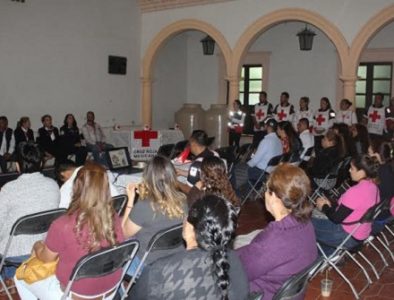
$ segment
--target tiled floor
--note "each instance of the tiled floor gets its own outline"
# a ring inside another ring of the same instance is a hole
[[[264,228],[268,222],[272,220],[272,216],[266,211],[261,200],[254,202],[247,202],[241,212],[237,234],[246,234],[253,230]],[[362,294],[361,299],[370,300],[368,299],[383,300],[394,299],[394,263],[389,260],[389,267],[385,269],[380,279],[376,280],[371,270],[367,269],[374,283]],[[329,298],[323,298],[320,294],[320,282],[327,274],[319,274],[313,279],[309,285],[305,300],[325,299],[342,300],[355,299],[349,287],[338,275],[335,271],[330,271],[328,275],[330,279],[334,279],[333,292]],[[354,266],[351,261],[346,261],[341,269],[352,281],[357,288],[360,288],[367,282],[361,271]],[[377,256],[372,250],[368,248],[362,252],[378,267],[382,266],[381,260]],[[0,300],[6,300],[7,298],[0,295]],[[14,295],[14,299],[19,299],[18,295]]]
[[[374,276],[371,269],[367,270],[373,282],[365,292],[361,294],[361,299],[366,299],[383,300],[394,299],[394,262],[389,260],[389,265],[382,274],[378,281]],[[245,234],[253,230],[264,227],[272,218],[265,209],[263,204],[260,200],[255,202],[247,202],[241,212],[237,234]],[[320,282],[327,274],[319,274],[313,279],[309,285],[305,300],[325,299],[342,300],[355,299],[349,287],[339,275],[335,271],[331,270],[328,274],[329,278],[334,280],[333,288],[333,292],[329,298],[322,297],[320,291]],[[361,289],[366,282],[366,280],[362,272],[350,261],[346,260],[341,269],[351,280],[357,289]],[[362,251],[374,264],[378,268],[382,267],[382,261],[372,249],[368,248]],[[392,245],[392,250],[394,249],[394,245]]]

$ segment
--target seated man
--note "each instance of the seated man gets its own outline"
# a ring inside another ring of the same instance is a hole
[[[38,133],[39,137],[38,137],[37,141],[41,148],[45,153],[45,159],[51,159],[53,156],[56,160],[56,162],[63,161],[67,158],[67,154],[59,144],[59,132],[58,128],[53,126],[52,121],[52,117],[47,114],[42,116],[41,121],[44,127],[39,128]]]
[[[13,130],[10,128],[8,128],[8,121],[7,117],[1,115],[0,120],[0,167],[3,173],[7,173],[7,162],[12,160],[12,154],[14,153],[15,147],[15,139],[13,134]]]
[[[60,191],[60,199],[59,208],[68,208],[72,199],[73,193],[73,184],[78,172],[82,167],[77,165],[77,164],[70,160],[67,160],[57,165],[56,170],[56,176],[61,186]],[[118,191],[110,180],[109,184],[111,196],[114,197],[120,195]],[[107,171],[108,176],[109,180],[113,177],[110,171]]]
[[[105,143],[105,136],[101,127],[98,123],[95,122],[95,114],[90,110],[87,114],[87,122],[83,125],[82,129],[82,133],[84,137],[88,151],[92,152],[95,161],[100,163],[104,165],[108,165],[107,164],[104,153],[107,150],[113,148],[113,145]]]
[[[241,165],[234,167],[235,174],[237,170],[246,168],[247,173],[247,177],[241,182],[237,182],[238,180],[236,174],[231,177],[231,180],[233,187],[237,192],[238,196],[241,196],[241,190],[248,181],[256,182],[266,170],[268,163],[272,158],[282,154],[283,150],[282,144],[276,133],[277,127],[277,122],[272,118],[267,118],[264,123],[267,134],[259,144],[257,149],[255,153],[249,161],[248,161],[246,166]]]
[[[187,177],[187,184],[180,183],[181,190],[185,193],[188,193],[193,186],[200,180],[201,164],[204,158],[214,156],[219,156],[216,152],[212,151],[208,148],[209,141],[206,132],[202,130],[195,130],[192,134],[189,140],[190,151],[195,157],[188,171],[177,169],[177,175]]]
[[[43,154],[38,145],[32,143],[21,142],[16,152],[17,171],[22,174],[16,179],[5,184],[0,192],[0,206],[1,204],[0,217],[3,223],[0,227],[0,249],[4,250],[8,239],[11,228],[15,221],[19,218],[26,215],[57,208],[59,203],[60,195],[58,185],[53,179],[46,177],[40,172],[43,164]],[[14,238],[7,255],[9,257],[19,256],[29,254],[34,243],[38,240],[42,239],[42,235],[22,235]]]
[[[314,137],[310,131],[309,128],[309,120],[306,118],[301,118],[298,123],[297,125],[297,129],[299,133],[299,137],[302,143],[302,148],[301,159],[304,161],[309,161],[310,157],[310,156],[311,155],[307,156],[306,155],[307,150],[314,147]]]

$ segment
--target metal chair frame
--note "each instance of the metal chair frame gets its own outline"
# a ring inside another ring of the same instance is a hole
[[[129,266],[138,251],[139,246],[139,242],[135,240],[129,240],[124,242],[83,256],[76,264],[70,276],[70,278],[62,296],[61,300],[66,300],[69,294],[75,294],[80,298],[88,299],[100,297],[104,294],[108,293],[108,290],[101,295],[87,296],[76,294],[71,291],[72,284],[76,281],[86,278],[94,278],[108,275],[113,273],[121,268],[123,269],[121,278],[112,289],[115,293],[118,289]],[[102,260],[103,256],[107,261],[103,264]],[[96,267],[96,269],[92,269],[92,265]]]
[[[0,265],[0,273],[7,262],[7,255],[13,239],[15,236],[22,235],[34,235],[43,233],[48,231],[49,228],[53,221],[66,212],[66,209],[60,208],[61,209],[56,209],[39,212],[21,217],[15,221],[10,231],[9,237],[6,244],[1,260]],[[2,276],[0,276],[0,282],[8,298],[12,300],[12,297],[8,289],[3,280]],[[32,223],[38,221],[42,221],[35,224]],[[10,264],[15,265],[14,262]]]
[[[132,278],[128,284],[125,290],[121,299],[122,300],[126,299],[130,290],[132,286],[136,281],[139,274],[148,256],[152,251],[156,251],[172,249],[176,248],[182,244],[183,242],[182,234],[183,224],[178,224],[162,230],[161,230],[154,235],[150,240],[148,244],[147,248]],[[159,244],[164,242],[168,236],[175,234],[176,234],[176,243],[171,245],[164,243],[164,246]]]

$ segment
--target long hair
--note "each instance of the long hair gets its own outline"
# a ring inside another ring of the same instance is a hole
[[[348,125],[344,123],[335,123],[332,128],[338,132],[338,134],[342,136],[344,142],[345,150],[348,156],[353,156],[357,154],[355,142],[352,138],[351,135],[350,130]]]
[[[297,150],[299,150],[300,149],[295,149],[296,145],[296,141],[298,141],[298,145],[302,144],[301,143],[299,140],[298,136],[291,122],[287,121],[283,121],[278,123],[278,127],[285,132],[286,135],[288,140],[289,145],[290,153],[292,153]]]
[[[183,207],[187,197],[179,190],[176,173],[174,168],[170,161],[166,157],[160,156],[155,156],[147,165],[143,173],[143,184],[146,191],[146,198],[150,200],[152,204],[152,208],[156,211],[162,212],[170,218],[182,218],[185,213]]]
[[[276,194],[286,208],[291,210],[291,215],[300,222],[307,222],[310,218],[312,210],[308,197],[311,191],[310,180],[304,171],[300,168],[287,163],[278,166],[271,174],[267,183],[267,190]]]
[[[226,167],[222,159],[218,157],[213,156],[205,158],[202,162],[201,167],[201,179],[206,189],[207,194],[214,194],[219,196],[223,196],[224,198],[229,200],[234,206],[239,207],[240,205],[240,201],[234,191],[228,178]]]
[[[68,125],[67,120],[70,115],[71,117],[72,115],[73,119],[72,127],[75,128],[77,127],[77,123],[75,118],[73,114],[69,113],[68,115],[67,113],[64,119],[64,122],[63,123],[66,128],[68,127]]]
[[[114,220],[115,214],[112,204],[109,187],[109,183],[106,171],[102,166],[96,163],[88,163],[79,170],[75,179],[73,187],[73,196],[67,214],[72,215],[76,214],[76,224],[74,229],[79,243],[90,252],[100,249],[100,243],[106,240],[111,247],[116,243],[116,237]],[[89,233],[86,238],[82,233],[85,227]]]
[[[230,281],[229,274],[229,270],[230,266],[228,260],[227,249],[234,236],[237,222],[237,214],[234,207],[227,200],[215,195],[207,195],[195,202],[190,209],[187,220],[194,227],[197,243],[200,248],[209,252],[213,263],[213,277],[220,292],[222,300],[228,299],[228,289]]]

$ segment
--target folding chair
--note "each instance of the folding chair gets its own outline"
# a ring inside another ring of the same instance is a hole
[[[129,240],[122,243],[86,255],[77,262],[71,274],[63,295],[61,300],[66,300],[69,295],[72,294],[80,298],[91,299],[100,297],[112,291],[115,293],[122,282],[122,280],[127,269],[137,252],[139,247],[139,242],[135,240]],[[80,295],[71,291],[72,286],[75,281],[86,278],[95,278],[105,276],[113,273],[123,267],[123,270],[121,278],[113,288],[99,295],[89,296]]]
[[[188,144],[188,140],[184,140],[176,143],[171,154],[170,160],[175,158],[185,149]]]
[[[175,147],[175,144],[164,144],[166,145],[161,145],[158,150],[157,154],[168,158],[171,158],[173,152]]]
[[[253,192],[257,195],[255,196],[261,195],[259,186],[264,186],[264,182],[265,182],[268,176],[273,170],[273,168],[277,166],[281,161],[283,157],[283,155],[279,155],[272,158],[271,158],[266,167],[259,177],[255,182],[251,182],[249,179],[247,183],[248,185],[248,189],[249,189],[246,195],[242,200],[241,203],[241,207],[246,201],[250,196]]]
[[[236,150],[235,146],[229,146],[225,147],[217,148],[215,151],[219,154],[220,158],[225,159],[227,163],[228,174],[230,175],[236,159],[235,150]]]
[[[114,209],[119,216],[123,215],[124,209],[126,205],[128,200],[128,196],[125,194],[121,194],[123,195],[120,195],[112,197],[112,202]]]
[[[310,280],[319,268],[323,262],[323,258],[319,257],[309,266],[300,272],[290,277],[275,294],[272,299],[275,300],[282,300],[286,299],[290,300],[293,299],[297,299],[305,293],[307,285]]]
[[[13,262],[7,261],[7,255],[13,239],[15,236],[22,235],[34,235],[41,234],[47,232],[49,228],[53,221],[66,212],[66,209],[55,209],[36,213],[27,215],[22,217],[15,221],[11,229],[9,237],[7,241],[6,246],[3,253],[0,264],[0,272],[2,271],[4,266],[8,265],[16,266],[19,265]],[[2,277],[0,275],[0,281],[9,299],[12,300],[12,298],[4,282]]]
[[[241,145],[238,149],[237,156],[236,155],[235,163],[244,162],[246,162],[250,157],[252,153],[252,144],[250,143],[249,143]]]
[[[154,235],[150,240],[148,244],[147,248],[138,266],[123,295],[121,299],[122,300],[126,299],[130,290],[132,286],[135,282],[138,275],[148,256],[150,252],[156,251],[174,249],[178,247],[183,244],[183,239],[182,234],[183,224],[178,224],[171,227],[161,230]]]
[[[307,149],[306,150],[301,152],[300,158],[300,162],[299,166],[304,169],[306,169],[307,165],[312,154],[314,149],[314,147],[311,147]]]
[[[348,285],[352,291],[356,299],[360,299],[360,294],[366,290],[372,282],[371,278],[366,270],[363,266],[355,257],[358,254],[370,267],[374,273],[377,279],[379,279],[379,275],[374,265],[367,258],[361,251],[363,246],[363,242],[349,250],[345,245],[352,237],[352,236],[358,229],[362,224],[371,223],[377,217],[381,210],[382,203],[378,203],[370,208],[363,216],[360,220],[353,222],[341,223],[347,225],[356,225],[354,228],[338,246],[329,245],[320,241],[317,242],[317,246],[321,253],[325,263],[324,263],[322,268],[319,269],[319,271],[323,271],[326,267],[331,266],[342,278]],[[356,290],[354,286],[351,282],[337,266],[336,264],[345,256],[349,257],[362,271],[367,281],[366,285],[359,291]],[[335,250],[331,255],[327,256],[323,250],[320,244],[330,247],[335,248]]]
[[[309,198],[312,203],[315,203],[316,198],[318,197],[322,197],[322,192],[325,191],[332,189],[336,185],[337,181],[338,175],[346,160],[344,160],[340,162],[339,161],[338,165],[334,165],[325,177],[318,183],[318,187],[317,187]]]

